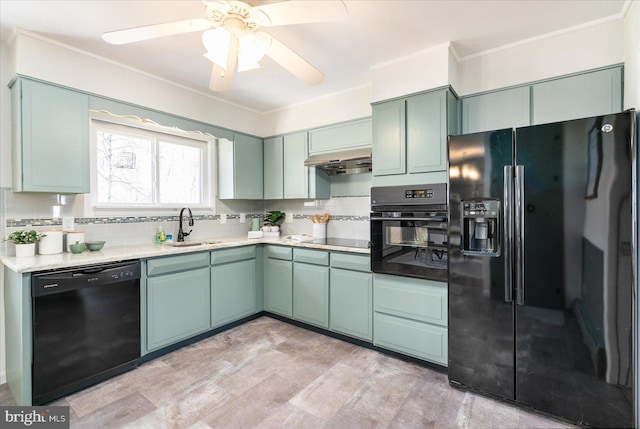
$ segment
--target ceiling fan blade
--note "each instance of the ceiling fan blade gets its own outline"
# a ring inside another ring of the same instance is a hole
[[[211,24],[209,20],[205,19],[194,19],[139,27],[128,29],[104,33],[101,37],[108,43],[117,45],[141,41],[156,38],[185,33],[205,30],[209,28]]]
[[[346,17],[348,13],[344,1],[340,0],[291,0],[254,7],[253,10],[258,10],[265,14],[268,18],[269,23],[261,19],[260,24],[265,27],[307,23],[339,20]]]
[[[227,69],[225,70],[214,63],[211,76],[209,87],[212,91],[219,92],[229,90],[232,83],[232,79],[236,69],[238,56],[237,40],[232,37],[229,47],[229,53],[227,63]]]
[[[314,86],[320,83],[324,80],[324,74],[312,65],[272,36],[263,32],[255,34],[261,37],[270,39],[266,49],[266,55],[271,58],[299,79],[309,85]]]

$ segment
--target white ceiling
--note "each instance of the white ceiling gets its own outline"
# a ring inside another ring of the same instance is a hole
[[[371,68],[450,41],[460,59],[482,52],[552,32],[596,21],[621,17],[626,0],[345,0],[348,17],[340,21],[272,27],[267,30],[297,53],[320,69],[326,76],[325,81],[316,87],[308,87],[266,56],[261,62],[262,69],[235,74],[231,90],[214,96],[260,112],[264,112],[365,85]],[[208,87],[211,63],[204,58],[200,32],[185,34],[118,46],[108,44],[100,38],[104,32],[173,21],[204,17],[204,4],[200,1],[126,1],[76,0],[70,1],[0,0],[0,35],[4,41],[15,27],[98,55],[199,91],[210,93]]]

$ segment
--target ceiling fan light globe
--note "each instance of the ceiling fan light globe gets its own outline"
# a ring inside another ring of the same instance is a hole
[[[215,28],[217,29],[204,31],[202,37],[203,44],[208,51],[203,55],[209,60],[226,70],[227,68],[229,53],[229,47],[231,36],[225,29],[221,28]]]
[[[264,42],[250,34],[242,37],[239,42],[239,61],[243,61],[249,63],[258,63],[264,56],[266,52],[266,47]]]
[[[219,52],[213,52],[207,51],[203,56],[213,63],[217,65],[223,69],[226,70],[227,66],[228,56],[225,56],[224,53],[222,54]]]

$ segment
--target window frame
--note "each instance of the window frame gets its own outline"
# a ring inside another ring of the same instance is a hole
[[[162,126],[152,121],[130,116],[125,117],[113,115],[107,112],[98,112],[92,111],[90,117],[90,197],[85,199],[85,211],[97,215],[114,215],[119,212],[128,215],[148,215],[150,211],[157,215],[165,213],[172,214],[181,207],[188,206],[192,209],[200,210],[215,211],[215,200],[213,196],[215,173],[215,146],[217,139],[209,134],[193,131],[186,131],[173,127]],[[153,139],[153,191],[155,203],[146,204],[122,203],[108,203],[98,202],[97,134],[99,129],[126,134],[142,135]],[[160,203],[158,178],[159,164],[159,141],[202,148],[202,167],[201,188],[202,200],[201,204],[183,203]]]

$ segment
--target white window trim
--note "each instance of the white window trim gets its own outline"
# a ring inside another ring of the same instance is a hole
[[[159,134],[169,135],[177,138],[176,140],[186,139],[183,143],[194,145],[194,141],[204,143],[202,192],[203,196],[202,204],[188,206],[196,213],[215,213],[215,159],[217,138],[210,134],[197,131],[187,131],[174,127],[163,126],[147,119],[142,119],[135,116],[126,116],[116,115],[109,112],[90,110],[90,185],[91,193],[84,198],[84,211],[86,217],[113,216],[124,215],[128,216],[171,215],[177,214],[184,204],[141,205],[127,204],[97,204],[97,136],[96,129],[99,127],[111,129],[117,131],[132,132],[126,128],[136,128]]]

